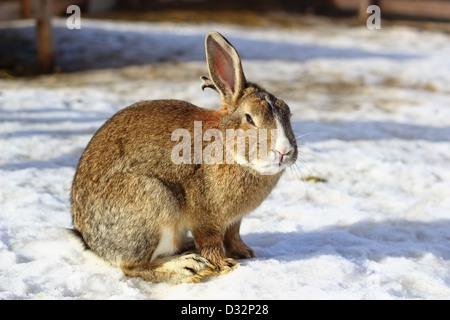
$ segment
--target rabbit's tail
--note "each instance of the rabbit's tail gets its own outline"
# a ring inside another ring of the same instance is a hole
[[[171,256],[157,259],[144,266],[139,264],[130,264],[122,263],[121,268],[126,275],[132,277],[139,277],[150,282],[168,282],[172,284],[187,283],[194,283],[202,281],[205,277],[213,276],[228,272],[232,269],[221,271],[217,271],[216,267],[203,257],[196,253],[186,253],[181,255]]]

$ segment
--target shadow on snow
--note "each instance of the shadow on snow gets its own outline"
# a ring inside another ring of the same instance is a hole
[[[205,61],[204,44],[205,33],[196,32],[186,33],[181,33],[174,31],[138,31],[104,29],[93,27],[84,27],[78,30],[72,30],[62,27],[54,27],[54,38],[55,64],[64,72],[121,67],[166,62]],[[277,41],[266,39],[258,40],[232,36],[227,36],[239,52],[243,60],[270,60],[301,61],[320,58],[353,59],[372,58],[381,58],[398,60],[418,58],[418,55],[410,52],[400,53],[383,53],[367,50],[351,48],[336,48],[327,46],[296,43],[283,40]],[[0,61],[12,59],[27,65],[36,64],[36,56],[35,31],[32,26],[17,28],[3,28],[0,33],[0,42],[3,50],[0,54]]]
[[[254,249],[260,260],[273,259],[286,262],[300,260],[322,255],[336,255],[353,260],[368,260],[379,261],[388,257],[403,257],[408,258],[413,257],[420,258],[428,254],[446,260],[450,260],[450,247],[447,242],[450,237],[450,220],[439,220],[431,222],[396,220],[388,220],[380,222],[363,221],[344,227],[331,227],[309,232],[302,231],[285,233],[277,232],[250,233],[242,236],[245,242]]]

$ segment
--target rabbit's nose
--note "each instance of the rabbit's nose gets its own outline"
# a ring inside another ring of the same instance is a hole
[[[294,150],[295,149],[291,148],[287,150],[286,149],[280,150],[275,150],[275,158],[276,162],[280,165],[282,163],[285,156],[292,156],[294,152]]]

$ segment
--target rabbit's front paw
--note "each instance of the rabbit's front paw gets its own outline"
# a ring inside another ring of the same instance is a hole
[[[225,274],[237,268],[240,264],[233,259],[231,258],[224,258],[217,266],[217,270],[218,274]]]
[[[216,272],[219,274],[224,274],[229,272],[237,268],[240,264],[240,263],[235,260],[231,258],[223,258],[223,259],[217,262],[213,262],[213,264],[216,268]]]
[[[215,267],[217,274],[223,274],[233,270],[239,265],[234,259],[225,257],[224,253],[223,253],[222,249],[216,247],[210,246],[212,247],[204,247],[201,251],[201,255],[207,259]]]

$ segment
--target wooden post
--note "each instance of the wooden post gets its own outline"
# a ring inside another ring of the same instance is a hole
[[[53,38],[51,21],[52,15],[52,0],[38,0],[37,17],[37,37],[38,59],[38,65],[39,71],[44,73],[48,73],[52,72],[53,68],[54,59],[53,54]]]
[[[26,19],[30,19],[31,17],[31,12],[30,1],[28,0],[21,0],[21,10],[22,18]]]

